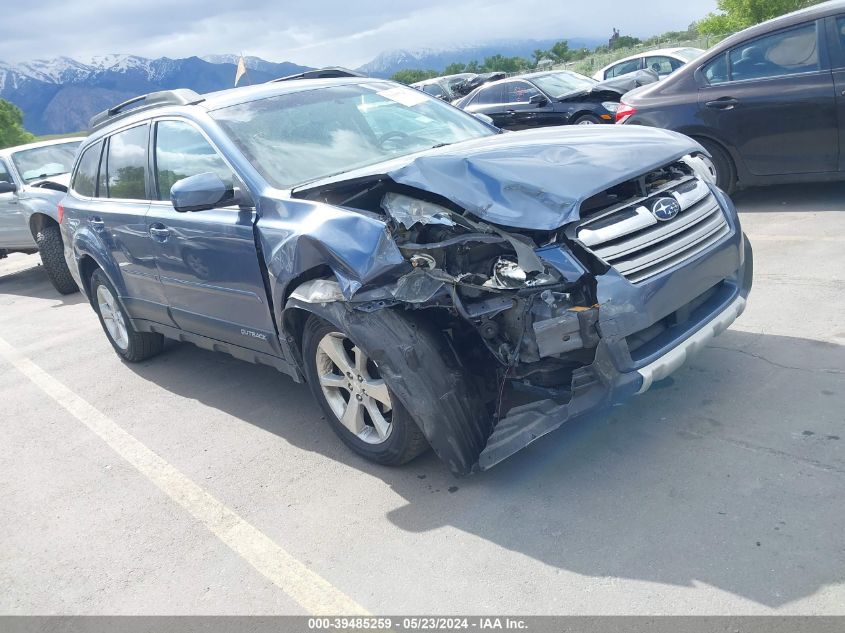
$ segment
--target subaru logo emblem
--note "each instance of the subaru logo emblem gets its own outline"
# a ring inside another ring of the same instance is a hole
[[[661,197],[654,201],[651,207],[651,213],[658,221],[668,221],[676,217],[681,210],[681,207],[675,198],[667,197]]]

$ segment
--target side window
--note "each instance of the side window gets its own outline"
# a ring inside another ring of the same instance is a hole
[[[528,103],[531,97],[534,95],[540,94],[539,90],[529,83],[522,81],[515,81],[504,84],[505,103]]]
[[[845,61],[845,16],[836,18],[836,31],[838,38],[840,54],[840,59]]]
[[[504,85],[500,84],[491,86],[480,91],[474,101],[474,104],[483,105],[505,103],[504,96]]]
[[[73,176],[71,187],[77,194],[86,197],[95,197],[97,194],[97,186],[102,146],[102,140],[87,148],[83,153],[81,157],[76,171]]]
[[[620,63],[612,67],[606,71],[606,79],[619,76],[633,72],[639,69],[640,62],[640,58],[635,59]]]
[[[729,80],[727,72],[727,55],[723,53],[711,61],[703,67],[703,75],[710,85],[715,85],[727,82]]]
[[[147,144],[148,128],[145,124],[115,134],[110,137],[108,148],[107,169],[107,197],[112,198],[136,200],[147,200],[145,177],[147,157]],[[101,190],[100,197],[106,197]]]
[[[190,124],[178,121],[159,121],[156,126],[155,152],[158,199],[169,200],[171,188],[175,182],[184,178],[206,172],[214,172],[229,186],[233,185],[234,178],[231,170],[202,134]]]
[[[445,96],[445,92],[443,90],[438,84],[434,83],[435,84],[427,84],[422,87],[423,92],[436,97],[441,98]]]
[[[0,160],[0,182],[12,182],[12,178],[4,162]]]
[[[671,73],[681,65],[681,62],[666,56],[654,56],[645,58],[645,68],[650,69],[656,72],[660,75],[666,75]]]
[[[731,80],[742,80],[784,76],[819,70],[819,64],[816,27],[814,22],[800,27],[760,38],[733,48],[729,52],[730,75]]]

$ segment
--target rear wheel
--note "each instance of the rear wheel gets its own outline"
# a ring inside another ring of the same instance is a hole
[[[716,185],[729,194],[733,193],[736,189],[737,179],[735,167],[731,158],[727,152],[718,144],[707,139],[695,138],[710,155],[710,157],[702,154],[700,158],[707,168],[715,178]]]
[[[429,448],[426,439],[408,412],[393,394],[366,350],[356,344],[336,326],[312,315],[305,324],[303,343],[303,354],[307,379],[313,395],[317,399],[331,426],[345,444],[357,453],[370,460],[384,465],[399,465],[407,462]]]
[[[64,255],[63,242],[59,226],[54,224],[48,224],[36,233],[36,241],[44,268],[52,285],[60,294],[70,294],[79,290],[68,268]]]
[[[160,334],[155,333],[139,332],[135,329],[117,298],[118,294],[103,272],[98,269],[93,272],[90,283],[92,304],[99,317],[102,326],[109,341],[119,356],[130,362],[138,362],[156,355],[162,351],[164,343],[164,337]]]
[[[600,124],[601,120],[596,115],[590,114],[582,114],[575,119],[572,124],[575,125],[589,125]]]

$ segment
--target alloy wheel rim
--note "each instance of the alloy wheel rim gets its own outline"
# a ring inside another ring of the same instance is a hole
[[[122,312],[110,290],[103,285],[97,287],[97,297],[98,307],[107,331],[114,343],[120,349],[125,351],[128,347],[128,332]]]
[[[374,362],[344,334],[337,332],[327,333],[319,342],[316,351],[316,365],[320,387],[331,410],[343,426],[359,439],[369,444],[381,444],[389,438],[393,430],[391,398],[386,385]]]

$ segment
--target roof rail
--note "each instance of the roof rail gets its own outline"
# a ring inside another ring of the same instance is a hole
[[[177,89],[150,93],[132,98],[95,115],[89,120],[89,128],[94,129],[139,111],[166,105],[192,105],[204,101],[204,97],[189,89]]]
[[[309,70],[304,72],[275,79],[271,80],[267,83],[279,82],[292,80],[307,79],[336,78],[351,77],[359,77],[364,78],[368,76],[359,72],[342,67],[335,66]]]

